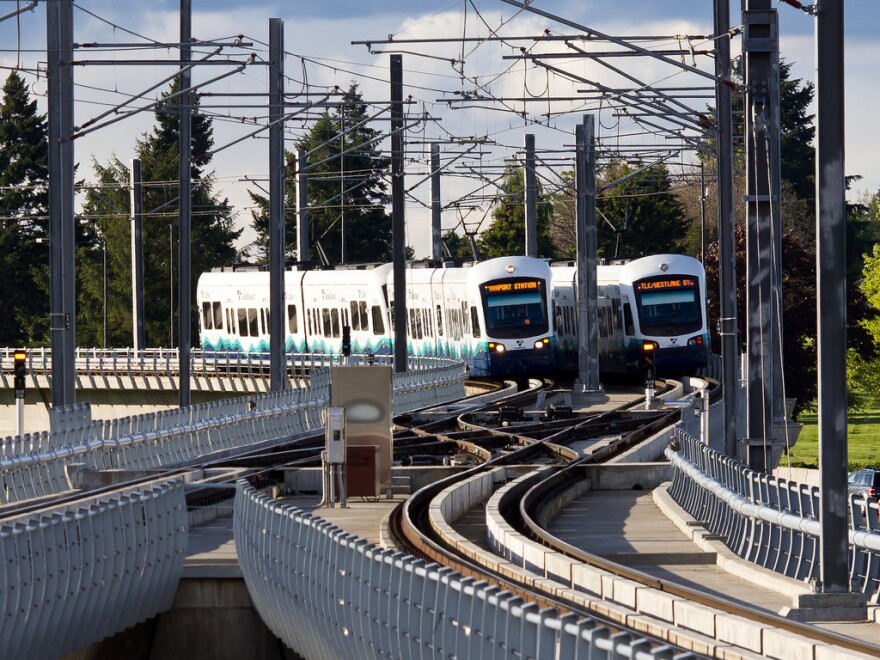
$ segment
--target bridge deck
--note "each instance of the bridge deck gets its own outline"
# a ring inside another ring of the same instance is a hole
[[[591,491],[575,499],[552,521],[549,531],[573,546],[653,576],[777,615],[784,608],[792,606],[791,595],[744,578],[717,565],[715,553],[705,552],[681,531],[678,525],[659,508],[651,490]],[[849,622],[818,623],[814,624],[841,634],[880,645],[880,625],[872,621],[867,623]],[[766,577],[765,585],[770,585],[776,574],[741,560],[742,573],[750,571]],[[869,617],[876,617],[876,608],[869,607]]]

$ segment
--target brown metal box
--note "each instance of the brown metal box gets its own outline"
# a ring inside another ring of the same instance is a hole
[[[379,449],[378,445],[349,445],[346,449],[346,473],[345,484],[347,497],[368,497],[377,498],[379,494],[379,466],[377,458]]]

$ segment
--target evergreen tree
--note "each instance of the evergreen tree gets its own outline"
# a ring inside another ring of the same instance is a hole
[[[176,315],[179,266],[178,260],[179,212],[179,99],[170,97],[180,88],[175,79],[156,112],[156,127],[136,141],[135,152],[141,161],[144,207],[143,237],[146,345],[165,346],[174,343],[177,327]],[[88,193],[83,215],[93,230],[92,257],[84,264],[78,311],[78,343],[84,345],[87,340],[100,346],[98,306],[103,303],[103,273],[98,272],[98,253],[106,242],[108,258],[110,345],[127,346],[132,343],[131,308],[131,259],[129,167],[114,157],[107,164],[93,163],[99,182]],[[219,199],[213,191],[214,179],[204,171],[211,159],[210,149],[213,143],[212,120],[198,113],[198,102],[196,98],[193,102],[192,139],[192,241],[191,284],[193,292],[199,275],[214,267],[233,263],[237,255],[233,243],[242,232],[233,228],[233,214],[226,201]],[[192,336],[197,338],[198,316],[194,303]]]
[[[342,263],[342,235],[344,227],[346,249],[345,262],[362,263],[389,261],[392,256],[391,219],[385,208],[390,201],[384,179],[388,174],[390,159],[381,155],[377,145],[380,132],[370,127],[368,109],[356,84],[352,84],[335,109],[324,113],[303,139],[297,142],[297,149],[308,152],[309,255],[295,255],[296,239],[296,154],[286,153],[286,246],[288,255],[300,261],[322,261],[322,253],[329,265]],[[255,241],[259,260],[264,262],[268,254],[268,199],[252,192],[251,198],[259,208],[253,215],[253,225],[258,237]]]
[[[481,232],[476,241],[481,258],[488,258],[512,255],[522,255],[525,251],[525,179],[523,169],[516,161],[509,161],[506,166],[505,176],[499,201],[492,213],[493,221],[485,231]],[[551,202],[545,198],[539,181],[537,187],[536,221],[537,227],[537,252],[539,257],[553,257],[554,248],[550,235],[550,219],[553,211]]]
[[[0,111],[0,269],[5,275],[0,281],[0,300],[4,302],[5,313],[0,316],[0,343],[5,346],[19,346],[48,343],[49,298],[48,201],[48,143],[46,118],[37,112],[37,102],[29,99],[29,93],[22,77],[14,70],[6,79]]]
[[[687,229],[687,224],[680,204],[672,189],[671,180],[665,165],[654,165],[636,174],[638,168],[621,161],[614,161],[604,168],[597,178],[597,188],[610,184],[597,195],[597,239],[599,256],[607,258],[636,258],[652,254],[680,251]]]

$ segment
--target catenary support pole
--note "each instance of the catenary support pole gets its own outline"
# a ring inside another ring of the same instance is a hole
[[[535,134],[526,134],[524,139],[525,159],[525,241],[525,256],[538,257],[537,240],[537,194],[535,148]]]
[[[731,87],[723,82],[717,82],[715,87],[717,122],[716,145],[716,160],[718,188],[718,220],[720,303],[720,327],[722,368],[723,414],[723,445],[715,447],[731,457],[737,457],[737,408],[739,357],[739,348],[737,338],[736,273],[736,262],[732,125]],[[730,8],[728,0],[714,0],[714,29],[716,49],[715,64],[715,75],[724,82],[730,80]]]
[[[848,570],[847,475],[846,307],[845,188],[844,147],[845,139],[844,86],[844,4],[836,0],[819,0],[817,18],[817,113],[816,204],[817,273],[818,373],[819,380],[818,409],[821,496],[820,501],[820,589],[826,593],[849,592]]]
[[[57,0],[47,3],[47,72],[48,94],[48,187],[50,258],[50,323],[52,358],[52,406],[57,407],[75,403],[75,265],[74,260],[75,248],[74,172],[72,135],[74,116],[74,92],[72,67],[73,31],[72,0]]]
[[[404,176],[403,103],[403,68],[401,55],[391,54],[390,60],[391,106],[391,171],[393,280],[394,300],[393,304],[394,324],[394,368],[397,373],[407,372],[406,332],[407,320],[406,314],[405,251],[405,199]]]
[[[189,406],[191,402],[190,362],[191,358],[191,316],[192,294],[191,271],[191,160],[192,156],[191,133],[191,108],[192,96],[189,90],[191,86],[191,70],[188,66],[191,60],[191,0],[180,0],[180,58],[181,62],[180,89],[184,90],[179,99],[179,119],[180,123],[179,136],[179,260],[178,303],[179,307],[178,326],[179,366],[179,406],[184,407]]]
[[[270,121],[269,140],[269,200],[270,320],[270,387],[272,391],[282,391],[287,387],[286,364],[286,344],[285,321],[287,317],[285,306],[285,259],[286,249],[285,216],[284,93],[284,24],[281,18],[269,18],[269,117]]]
[[[131,168],[130,172],[131,246],[132,312],[133,348],[137,351],[142,351],[146,348],[145,341],[144,308],[143,216],[143,192],[141,166],[141,159],[135,158],[130,161]]]
[[[585,115],[583,123],[576,126],[576,238],[577,255],[576,262],[578,286],[577,295],[578,359],[579,376],[575,384],[575,389],[585,392],[596,392],[600,391],[598,351],[598,329],[597,324],[598,310],[597,256],[595,164],[594,121],[593,115]]]
[[[780,230],[776,223],[778,219],[779,191],[772,188],[772,140],[778,140],[779,127],[773,119],[779,114],[774,105],[773,85],[778,85],[778,17],[769,0],[746,0],[743,16],[743,50],[745,58],[745,112],[747,239],[747,322],[748,386],[746,399],[747,461],[752,469],[762,472],[768,468],[773,439],[774,370],[781,368],[775,349],[776,324],[773,318],[774,274],[774,241]]]
[[[297,176],[296,183],[297,205],[297,262],[304,263],[309,260],[309,220],[308,197],[308,176],[307,171],[308,165],[307,156],[305,150],[299,150],[297,156]]]
[[[440,145],[437,143],[431,143],[431,197],[432,239],[432,258],[436,263],[442,260],[441,212],[440,171]]]

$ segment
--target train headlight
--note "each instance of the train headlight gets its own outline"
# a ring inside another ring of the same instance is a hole
[[[542,349],[548,346],[549,344],[549,338],[543,338],[545,339],[540,339],[535,341],[534,346],[535,349]]]
[[[498,353],[503,353],[506,349],[505,345],[500,343],[490,342],[488,345],[490,351],[494,351]]]
[[[688,339],[687,346],[699,346],[703,345],[703,338],[702,334]]]

